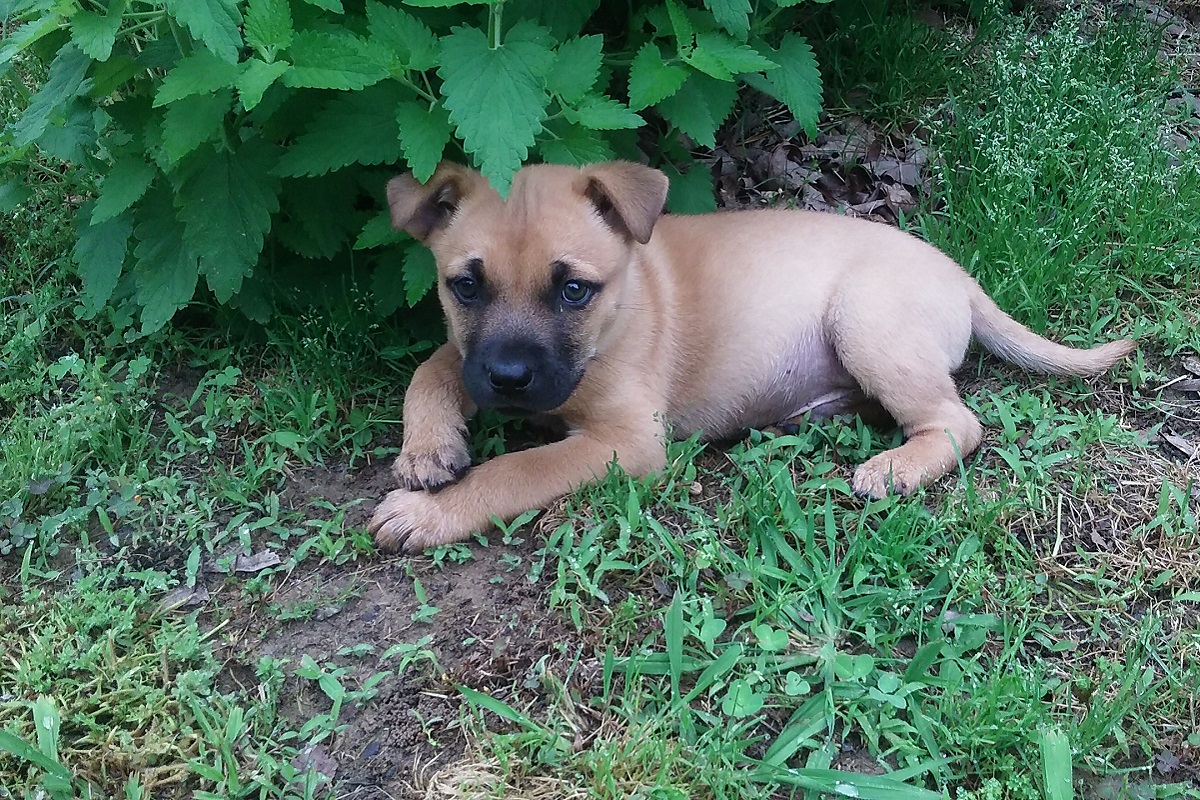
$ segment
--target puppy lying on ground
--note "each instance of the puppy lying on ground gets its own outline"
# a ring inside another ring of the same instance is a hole
[[[629,162],[608,162],[579,169],[539,164],[519,171],[506,201],[477,172],[445,162],[424,186],[409,176],[396,177],[387,187],[392,222],[430,247],[437,261],[439,297],[448,319],[449,342],[418,368],[405,398],[403,447],[393,469],[403,488],[389,493],[368,526],[382,549],[413,551],[466,539],[497,517],[511,519],[603,476],[614,459],[631,475],[644,475],[665,467],[665,435],[724,437],[755,427],[844,414],[886,412],[904,429],[905,443],[858,466],[852,485],[862,495],[906,494],[944,475],[981,442],[981,425],[958,396],[950,374],[961,364],[972,336],[991,352],[1031,370],[1074,375],[1100,374],[1135,348],[1129,340],[1080,351],[1042,339],[1006,315],[954,261],[913,236],[879,224],[827,214],[785,210],[740,211],[696,216],[662,216],[669,181],[661,172]],[[563,441],[498,457],[470,469],[464,422],[479,408],[558,417],[569,430]]]

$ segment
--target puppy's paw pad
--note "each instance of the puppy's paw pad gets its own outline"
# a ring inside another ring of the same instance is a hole
[[[471,463],[469,454],[465,445],[461,440],[430,451],[404,451],[397,458],[392,467],[393,474],[404,487],[411,490],[423,490],[434,491],[457,481],[469,468]]]

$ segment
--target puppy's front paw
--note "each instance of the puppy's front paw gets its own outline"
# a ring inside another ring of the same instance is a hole
[[[418,553],[430,547],[448,544],[468,539],[472,532],[455,525],[452,516],[443,508],[438,496],[429,492],[401,489],[390,492],[377,507],[368,525],[368,530],[373,536],[380,549],[391,552]]]
[[[404,487],[411,490],[436,491],[458,480],[470,467],[470,456],[462,435],[455,431],[453,435],[444,437],[431,448],[405,447],[392,466],[392,473]]]
[[[909,495],[918,489],[925,480],[925,472],[923,468],[902,457],[894,457],[890,450],[872,458],[858,467],[853,476],[852,487],[856,494],[874,499],[880,499],[890,494]]]

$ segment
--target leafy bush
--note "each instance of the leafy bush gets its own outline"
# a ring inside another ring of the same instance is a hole
[[[576,164],[651,150],[675,179],[671,204],[684,210],[712,206],[708,170],[691,169],[679,132],[701,147],[713,147],[715,133],[734,108],[740,82],[780,99],[810,131],[821,108],[821,83],[812,49],[794,29],[802,0],[669,0],[646,6],[590,0],[409,0],[405,3],[352,0],[0,0],[6,35],[0,50],[0,68],[17,88],[12,69],[32,63],[22,52],[49,66],[21,116],[4,130],[2,163],[18,164],[40,158],[67,163],[96,178],[97,194],[78,209],[75,252],[85,315],[112,306],[139,319],[141,335],[158,330],[204,286],[214,299],[261,320],[283,299],[305,301],[369,276],[375,313],[387,315],[422,298],[435,277],[427,252],[393,235],[382,209],[383,184],[402,162],[424,179],[442,157],[469,159],[503,192],[516,169],[527,159]],[[14,180],[0,187],[0,204],[20,201],[25,187]]]

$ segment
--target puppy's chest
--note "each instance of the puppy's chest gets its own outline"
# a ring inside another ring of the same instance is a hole
[[[702,430],[706,438],[718,438],[736,434],[748,428],[773,425],[810,412],[814,417],[827,417],[843,413],[861,399],[861,392],[823,337],[801,335],[772,347],[769,341],[742,351],[740,355],[726,358],[679,385],[679,397],[673,398],[671,418],[676,435],[686,436]]]

